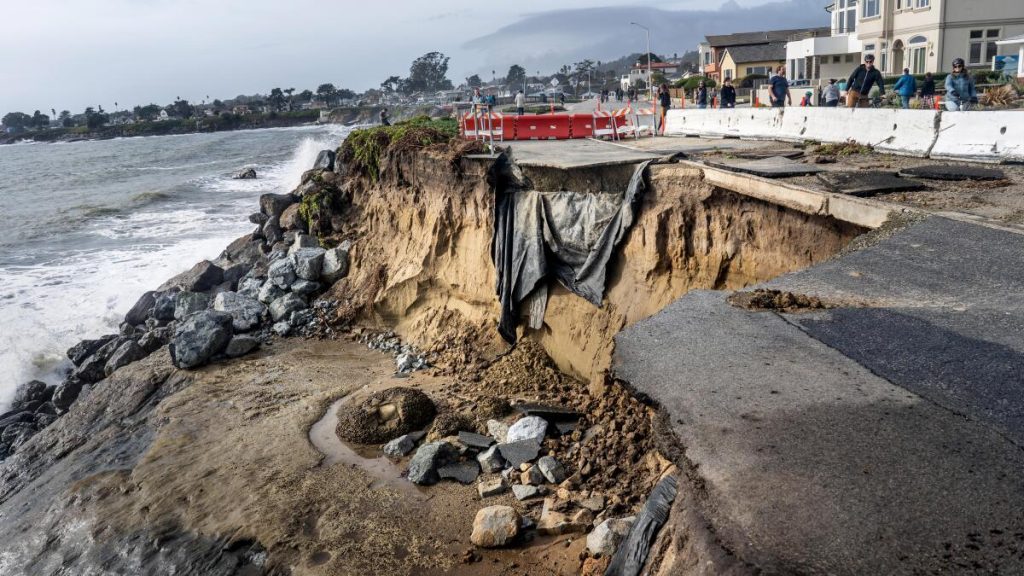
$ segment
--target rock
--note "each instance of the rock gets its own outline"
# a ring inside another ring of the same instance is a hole
[[[308,306],[305,300],[301,297],[295,294],[285,294],[285,295],[273,301],[269,307],[272,319],[276,322],[289,319],[293,312],[307,308]]]
[[[80,365],[71,375],[84,384],[97,382],[105,378],[106,374],[105,370],[106,364],[112,354],[130,338],[118,336],[113,338],[97,350]]]
[[[480,469],[478,463],[474,460],[468,460],[449,464],[438,468],[438,474],[441,479],[450,479],[455,480],[463,484],[471,484],[479,477]]]
[[[46,383],[38,380],[33,380],[18,387],[12,402],[12,406],[21,406],[32,402],[49,400],[46,396],[48,392],[48,387]]]
[[[594,556],[611,556],[629,532],[635,520],[635,516],[607,519],[596,527],[587,537],[587,550]]]
[[[599,495],[595,495],[579,500],[578,504],[583,508],[585,508],[594,512],[601,512],[605,507],[605,498]]]
[[[35,414],[45,414],[56,415],[58,412],[56,408],[52,402],[49,401],[42,404],[36,409]],[[52,386],[51,390],[52,388],[55,392],[56,386]]]
[[[34,417],[33,413],[30,411],[24,410],[26,411],[19,411],[12,414],[10,413],[0,419],[0,429],[3,429],[13,424],[33,421]]]
[[[206,310],[192,314],[178,325],[170,343],[170,353],[173,364],[179,368],[190,369],[205,365],[210,358],[224,350],[232,337],[232,315],[223,312],[211,310]]]
[[[521,464],[529,462],[536,458],[539,453],[540,446],[531,439],[515,442],[498,444],[498,449],[505,460],[512,466],[518,468]]]
[[[303,199],[311,195],[318,194],[321,190],[320,186],[314,181],[307,181],[300,185],[293,193],[297,198]]]
[[[195,313],[205,310],[209,308],[212,300],[209,295],[195,292],[188,291],[176,293],[175,301],[175,308],[174,317],[176,321],[181,321]]]
[[[276,285],[273,281],[267,280],[261,287],[258,293],[257,299],[264,304],[269,304],[287,294],[286,290]]]
[[[559,502],[556,498],[550,497],[545,499],[540,519],[537,526],[538,532],[548,535],[558,535],[576,532],[584,532],[588,530],[593,520],[593,513],[588,510],[579,510],[571,515],[557,510]]]
[[[471,535],[471,541],[474,545],[485,548],[501,547],[509,544],[518,536],[521,519],[520,515],[513,507],[498,505],[485,508],[478,511],[473,522],[473,529]]]
[[[259,340],[252,336],[248,335],[236,335],[232,337],[224,351],[225,355],[232,358],[243,356],[251,352],[259,347]]]
[[[290,288],[291,292],[303,296],[310,296],[318,292],[321,287],[319,283],[301,279],[293,283]]]
[[[41,430],[47,427],[57,420],[58,416],[54,414],[37,412],[33,418],[33,422],[37,430]]]
[[[542,418],[534,416],[528,416],[520,419],[511,426],[508,431],[505,442],[508,443],[515,443],[524,440],[532,440],[539,445],[543,442],[547,428],[547,421]]]
[[[69,377],[62,382],[55,390],[52,402],[55,408],[62,413],[66,412],[71,406],[81,393],[84,383],[76,377]]]
[[[161,293],[156,297],[152,313],[152,318],[158,321],[170,321],[175,319],[176,303],[176,299],[178,292],[167,292]]]
[[[237,291],[240,295],[259,300],[260,290],[263,284],[259,279],[253,278],[244,278],[239,282]]]
[[[223,282],[223,270],[209,261],[202,261],[194,266],[188,271],[173,278],[160,287],[159,291],[164,291],[177,288],[184,292],[203,292],[215,287]]]
[[[142,297],[137,301],[125,316],[125,322],[132,326],[142,325],[151,314],[156,302],[156,292],[149,291],[144,293]]]
[[[508,490],[508,486],[504,479],[500,477],[488,480],[483,480],[477,484],[478,493],[482,499],[499,495]]]
[[[307,232],[307,224],[301,213],[299,204],[293,204],[284,210],[280,218],[280,226],[285,230],[291,230]]]
[[[67,352],[67,357],[71,360],[74,365],[78,366],[86,359],[93,354],[100,348],[108,343],[117,336],[109,335],[93,340],[83,340],[72,347]]]
[[[146,332],[137,341],[138,346],[148,355],[160,348],[166,342],[160,336],[160,334],[154,330]]]
[[[118,369],[131,363],[146,357],[147,353],[139,344],[131,339],[120,346],[110,357],[105,366],[105,375],[108,376]]]
[[[292,328],[291,324],[287,321],[281,321],[273,324],[272,328],[273,332],[279,336],[284,337],[290,333]]]
[[[232,179],[257,179],[257,174],[254,168],[249,167],[242,170],[234,175]]]
[[[317,281],[321,274],[325,253],[324,249],[318,247],[314,248],[301,248],[294,251],[291,255],[294,265],[295,274],[300,278],[311,281]]]
[[[306,326],[314,322],[316,316],[312,309],[305,309],[292,312],[288,320],[289,324],[294,328]]]
[[[509,428],[509,424],[496,420],[487,420],[486,425],[488,434],[499,443],[506,443]]]
[[[438,472],[439,468],[448,464],[457,457],[457,451],[450,443],[441,441],[424,444],[419,448],[411,459],[407,476],[411,482],[421,485],[431,485],[437,483],[440,479]]]
[[[252,223],[257,225],[261,227],[269,220],[269,217],[261,212],[257,212],[249,215],[248,220]]]
[[[483,472],[486,473],[497,473],[504,469],[505,465],[505,461],[495,444],[485,451],[478,455],[477,459]]]
[[[527,470],[521,473],[520,478],[520,482],[525,485],[541,486],[545,481],[545,476],[538,466],[530,466]]]
[[[561,463],[551,456],[544,456],[539,459],[536,466],[547,480],[549,482],[553,484],[559,484],[566,479],[566,474],[564,468]]]
[[[387,456],[394,458],[404,457],[415,449],[416,443],[423,435],[411,434],[405,434],[385,444],[383,448],[383,453]]]
[[[430,424],[436,413],[436,407],[429,397],[421,391],[412,388],[394,387],[373,394],[357,404],[345,405],[339,409],[337,433],[340,438],[350,442],[368,444],[387,442],[404,434],[418,433]]]
[[[266,215],[272,220],[280,217],[285,210],[290,206],[295,203],[295,198],[290,194],[265,194],[260,196],[259,203],[262,213]]]
[[[471,432],[459,431],[458,436],[459,442],[471,448],[485,449],[491,446],[494,442],[491,438]]]
[[[15,450],[30,439],[37,431],[33,422],[26,422],[13,424],[4,429],[0,434],[0,442],[9,445],[12,451]]]
[[[514,495],[517,500],[521,501],[543,495],[539,487],[530,485],[513,485],[512,490]]]
[[[283,258],[272,262],[268,269],[268,280],[283,290],[288,288],[297,280],[295,266],[292,260],[287,258]]]
[[[279,216],[269,217],[266,223],[262,227],[261,234],[268,244],[273,245],[279,242],[283,239],[283,231],[280,225]]]
[[[245,262],[232,265],[224,270],[223,276],[224,282],[230,282],[233,290],[238,287],[239,282],[246,276],[253,267],[253,265]]]
[[[409,373],[424,368],[428,365],[423,358],[410,353],[401,353],[396,358],[396,371],[399,373]]]
[[[333,171],[334,167],[336,153],[332,150],[326,149],[321,151],[320,151],[312,167],[315,170],[322,170]]]
[[[237,332],[245,332],[258,326],[267,310],[265,306],[255,298],[251,298],[234,292],[222,292],[215,297],[213,305],[214,310],[232,315],[232,327]]]
[[[340,245],[325,252],[322,271],[322,278],[325,283],[332,284],[348,275],[350,262],[349,257],[351,242],[345,241]]]
[[[293,241],[288,250],[288,255],[291,256],[297,251],[303,248],[320,248],[319,241],[315,238],[307,234],[298,234]]]

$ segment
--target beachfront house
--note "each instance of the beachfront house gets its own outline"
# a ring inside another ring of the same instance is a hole
[[[698,44],[698,54],[704,75],[719,82],[724,79],[724,58],[727,51],[733,50],[733,67],[731,68],[734,80],[746,76],[746,67],[755,68],[759,66],[748,66],[744,65],[761,63],[764,68],[770,62],[780,66],[785,57],[785,45],[792,36],[804,33],[825,30],[823,29],[789,29],[770,31],[748,32],[720,35],[708,35],[702,43]],[[741,66],[736,65],[736,58],[748,58],[755,55],[770,56],[773,60],[752,61]],[[749,50],[736,50],[740,48]]]
[[[785,47],[785,55],[788,77],[793,80],[817,84],[822,80],[846,78],[856,65],[861,61],[862,44],[857,35],[857,0],[837,0],[824,8],[830,17],[830,28],[810,31],[791,36]]]
[[[730,47],[725,50],[720,67],[721,77],[723,81],[727,79],[737,81],[750,77],[768,77],[776,68],[784,63],[786,54],[786,43],[769,43],[756,45]]]
[[[679,75],[681,67],[679,63],[665,62],[651,62],[649,70],[647,64],[638,62],[629,70],[628,75],[624,77],[621,83],[624,90],[638,86],[641,81],[644,86],[649,86],[650,82],[649,71],[653,75],[660,73],[667,79],[671,79]]]

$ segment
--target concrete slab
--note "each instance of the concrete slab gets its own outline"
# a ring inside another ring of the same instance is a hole
[[[816,165],[800,163],[782,156],[773,156],[756,160],[707,160],[706,163],[711,166],[737,172],[751,174],[767,178],[781,178],[820,173],[824,169]]]
[[[638,163],[644,161],[658,158],[660,155],[634,150],[597,141],[581,140],[543,141],[523,141],[508,144],[517,163],[522,166],[568,169],[597,166],[607,166]]]
[[[859,197],[869,197],[885,193],[920,190],[927,187],[922,183],[913,179],[900,178],[895,172],[875,171],[861,171],[851,172],[827,171],[816,175],[831,191]]]
[[[991,180],[1001,180],[1006,178],[1004,170],[965,165],[927,165],[900,169],[900,175],[930,179],[950,181],[965,181],[976,180],[980,181]]]

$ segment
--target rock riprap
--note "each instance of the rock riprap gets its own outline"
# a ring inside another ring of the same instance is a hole
[[[170,347],[172,361],[176,367],[187,369],[194,368],[204,365],[215,355],[223,351],[231,340],[233,317],[228,313],[211,310],[206,310],[192,314],[176,328]]]

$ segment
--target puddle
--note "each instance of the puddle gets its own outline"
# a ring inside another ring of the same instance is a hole
[[[324,457],[319,466],[324,467],[342,464],[362,469],[375,479],[370,488],[388,487],[419,496],[423,496],[414,485],[402,477],[403,470],[385,456],[369,457],[364,456],[338,438],[336,429],[338,422],[337,410],[353,398],[355,394],[350,394],[330,404],[322,418],[311,427],[309,434],[310,441]]]

